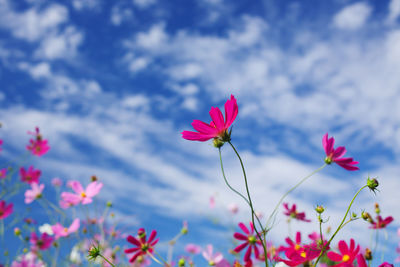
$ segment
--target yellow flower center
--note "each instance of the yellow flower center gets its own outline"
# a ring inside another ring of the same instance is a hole
[[[304,251],[300,253],[301,257],[306,258],[306,253]]]
[[[294,248],[295,250],[299,250],[300,249],[300,245],[296,244],[295,244]]]
[[[349,261],[350,257],[350,256],[346,254],[344,255],[343,256],[342,261],[345,262]]]
[[[65,228],[63,229],[66,234],[68,232],[68,228]]]
[[[87,196],[85,192],[82,192],[81,195],[81,197],[85,198]]]

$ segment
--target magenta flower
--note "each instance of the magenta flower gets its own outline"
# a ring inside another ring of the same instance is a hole
[[[238,106],[236,100],[232,94],[231,98],[226,101],[225,106],[225,121],[222,113],[218,107],[212,107],[209,113],[212,120],[210,124],[204,122],[199,120],[194,120],[192,123],[193,128],[198,132],[188,131],[183,131],[181,136],[185,139],[195,141],[206,141],[213,138],[219,139],[222,141],[230,141],[230,133],[227,131],[234,121],[238,113]]]
[[[28,204],[32,202],[36,199],[38,199],[42,197],[42,192],[45,186],[44,184],[38,185],[37,183],[33,183],[32,182],[31,187],[30,191],[29,188],[25,193],[25,203]]]
[[[346,148],[342,146],[335,149],[334,147],[334,143],[335,141],[333,137],[329,138],[328,137],[328,133],[327,133],[323,136],[322,143],[323,147],[324,147],[326,154],[325,163],[330,164],[334,162],[343,168],[350,171],[359,170],[358,166],[353,166],[359,163],[355,161],[354,162],[353,158],[343,158],[343,156],[346,152]]]
[[[4,169],[0,169],[0,179],[5,179],[7,176],[7,168],[2,168]]]
[[[384,228],[394,220],[392,216],[389,216],[384,219],[379,215],[376,217],[377,221],[376,222],[372,220],[370,228],[375,229],[382,229]]]
[[[297,266],[310,261],[318,257],[320,253],[320,249],[315,242],[310,245],[301,245],[301,233],[297,231],[295,242],[294,242],[289,238],[284,239],[289,246],[287,247],[280,247],[278,251],[283,251],[287,259],[277,258],[279,261],[283,262],[289,266]]]
[[[283,203],[284,208],[286,209],[284,212],[285,215],[300,221],[309,222],[311,222],[311,220],[304,218],[306,217],[305,212],[298,212],[296,209],[296,204],[293,204],[291,208],[289,208],[289,204],[287,203]]]
[[[30,132],[27,133],[35,136],[35,139],[30,139],[30,144],[26,147],[32,154],[37,156],[41,156],[47,153],[50,148],[50,147],[47,140],[43,140],[38,127],[35,128],[36,133]]]
[[[354,261],[358,254],[360,250],[360,246],[355,247],[355,242],[352,238],[350,241],[350,247],[349,247],[344,240],[339,241],[338,245],[340,253],[338,253],[331,251],[328,252],[327,255],[329,259],[336,262],[341,262],[333,266],[340,267],[345,267],[352,266],[353,261]]]
[[[10,215],[12,214],[13,210],[13,204],[11,203],[7,205],[5,201],[1,200],[0,203],[0,219],[4,219]]]
[[[136,259],[140,256],[144,256],[149,253],[151,255],[154,249],[153,247],[158,243],[159,239],[155,239],[157,233],[154,229],[151,233],[148,240],[146,240],[146,233],[143,227],[138,230],[138,237],[136,238],[131,235],[128,236],[127,239],[128,242],[136,246],[136,247],[125,249],[124,253],[129,254],[135,252],[135,253],[128,262],[135,262]]]
[[[35,232],[32,232],[31,234],[30,241],[32,248],[33,251],[42,250],[47,250],[52,244],[54,239],[46,233],[42,233],[42,234],[39,239]]]
[[[256,258],[259,258],[259,250],[257,246],[257,244],[258,244],[262,243],[258,239],[254,234],[254,227],[251,221],[250,224],[250,231],[243,223],[239,223],[238,225],[245,234],[246,235],[239,233],[238,232],[234,233],[234,238],[245,242],[236,247],[234,250],[237,254],[238,253],[242,250],[248,246],[248,248],[244,256],[244,261],[247,262],[250,260],[251,256],[252,248],[254,249],[254,253]]]
[[[58,224],[52,226],[52,229],[56,240],[60,238],[61,237],[66,237],[75,232],[79,229],[80,225],[80,221],[77,217],[68,228],[63,226],[59,223],[56,223]]]
[[[357,260],[358,267],[368,267],[368,265],[363,255],[364,254],[359,253],[357,256],[356,260]]]
[[[32,167],[34,166],[30,166],[28,170],[24,170],[26,169],[23,167],[20,168],[20,172],[21,180],[29,184],[35,183],[39,183],[39,179],[41,174],[41,171],[40,170],[36,170]]]
[[[67,184],[75,191],[75,195],[74,193],[67,192],[63,192],[61,195],[62,201],[61,199],[60,205],[64,208],[66,208],[72,205],[76,205],[80,203],[84,205],[88,204],[92,202],[92,198],[99,193],[103,185],[102,183],[96,181],[92,182],[87,186],[85,190],[83,188],[81,184],[77,181],[71,181]]]
[[[394,267],[394,265],[387,262],[383,262],[382,264],[377,267]]]
[[[2,147],[1,147],[3,143],[3,141],[4,140],[0,139],[0,151],[2,151]]]
[[[213,251],[213,246],[210,244],[206,246],[206,250],[202,252],[203,257],[207,260],[209,265],[212,266],[214,266],[220,263],[223,259],[223,255],[220,253],[219,252],[214,254]]]

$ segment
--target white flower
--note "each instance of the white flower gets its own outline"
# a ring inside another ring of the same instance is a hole
[[[81,255],[79,251],[79,247],[78,246],[74,246],[71,251],[70,256],[70,260],[75,264],[81,264]]]
[[[50,224],[45,224],[39,227],[39,232],[42,233],[47,233],[48,235],[52,235],[54,234],[52,228]]]

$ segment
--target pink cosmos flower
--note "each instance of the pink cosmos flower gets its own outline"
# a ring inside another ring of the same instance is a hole
[[[2,147],[1,147],[3,143],[3,141],[4,140],[0,139],[0,151],[2,151]]]
[[[286,238],[286,243],[290,246],[286,247],[280,247],[279,250],[284,252],[287,259],[278,258],[278,262],[279,261],[283,262],[289,266],[297,266],[307,262],[311,261],[319,256],[321,250],[320,249],[315,242],[310,245],[301,245],[301,233],[297,231],[295,242],[293,242],[290,238]]]
[[[333,161],[334,162],[343,168],[347,170],[354,171],[359,169],[358,167],[353,165],[360,163],[355,161],[354,162],[353,158],[343,158],[344,154],[346,153],[346,149],[342,146],[335,149],[334,147],[334,143],[335,141],[333,137],[329,138],[328,137],[328,133],[327,133],[323,136],[322,143],[322,144],[325,150],[327,157],[325,158],[325,162],[330,165]]]
[[[384,219],[379,215],[376,217],[377,221],[376,222],[372,220],[370,228],[375,229],[382,229],[384,228],[394,220],[392,216],[389,216]]]
[[[396,249],[397,254],[399,255],[395,260],[395,262],[400,262],[400,244]]]
[[[285,215],[300,221],[309,222],[311,222],[311,220],[304,218],[306,217],[305,212],[298,212],[296,209],[296,204],[293,204],[291,208],[289,208],[289,204],[287,203],[283,203],[284,208],[286,209],[284,212]]]
[[[394,267],[394,265],[387,262],[385,262],[380,265],[377,267]]]
[[[52,229],[56,240],[60,238],[61,237],[66,237],[75,232],[79,229],[80,225],[80,221],[77,217],[68,228],[65,227],[58,223],[57,224],[52,226]]]
[[[192,123],[193,128],[198,132],[188,131],[183,131],[181,136],[185,139],[195,141],[206,141],[210,139],[215,138],[219,139],[223,141],[230,141],[230,135],[228,132],[229,127],[231,126],[235,119],[238,113],[238,106],[236,100],[232,94],[231,98],[226,101],[225,106],[225,121],[222,113],[218,107],[212,107],[209,113],[212,120],[210,124],[204,122],[199,120],[194,120]]]
[[[88,204],[92,202],[92,198],[99,193],[103,185],[102,183],[96,181],[92,182],[87,186],[85,190],[83,188],[81,184],[77,181],[71,181],[67,184],[75,191],[76,194],[68,192],[64,192],[60,195],[62,199],[60,203],[61,207],[66,208],[72,205],[76,205],[80,203],[84,205]]]
[[[41,174],[41,171],[40,170],[36,170],[32,167],[34,166],[30,166],[28,170],[24,170],[26,169],[23,167],[20,168],[20,172],[21,180],[29,184],[35,183],[39,183],[39,179]]]
[[[54,187],[60,187],[62,184],[62,180],[60,178],[56,177],[52,179],[51,182]]]
[[[160,239],[155,239],[157,233],[154,229],[151,233],[147,241],[146,238],[146,233],[143,227],[138,230],[138,237],[136,238],[131,235],[128,236],[127,239],[128,242],[136,246],[136,247],[125,249],[124,253],[129,254],[135,252],[135,253],[128,262],[135,262],[136,259],[140,256],[144,256],[149,253],[152,254],[154,247]]]
[[[191,244],[187,244],[185,247],[185,251],[192,254],[198,254],[202,251],[201,250],[200,246],[193,244],[189,243]]]
[[[231,203],[228,207],[229,211],[233,214],[234,214],[238,213],[239,209],[238,205],[234,203]]]
[[[35,128],[36,133],[30,132],[27,133],[35,136],[35,139],[30,139],[30,144],[26,147],[32,154],[37,156],[41,156],[47,153],[50,148],[50,147],[47,140],[43,140],[38,127]]]
[[[4,169],[0,169],[0,179],[5,179],[7,176],[7,168],[2,168]]]
[[[368,265],[363,255],[364,254],[359,253],[357,256],[356,260],[357,258],[357,261],[358,267],[368,267]]]
[[[10,215],[12,214],[13,210],[13,204],[11,203],[7,205],[5,201],[1,200],[0,203],[0,219],[4,219]]]
[[[329,259],[336,262],[341,262],[332,266],[341,267],[345,267],[352,266],[353,261],[354,261],[358,254],[360,250],[360,246],[355,247],[355,242],[352,238],[350,241],[350,247],[349,247],[344,240],[339,241],[338,245],[340,253],[341,254],[331,251],[328,252],[327,255]]]
[[[209,205],[211,209],[215,208],[215,200],[214,196],[211,196],[209,199]]]
[[[17,260],[13,261],[11,265],[11,267],[45,267],[45,264],[39,259],[37,257],[34,253],[27,253],[29,254],[25,254],[17,258]]]
[[[32,246],[32,251],[43,250],[47,250],[52,244],[54,239],[46,233],[43,233],[40,237],[40,238],[37,236],[35,232],[33,232],[31,233],[30,242]]]
[[[44,184],[38,185],[37,183],[33,183],[32,182],[31,187],[30,191],[29,188],[25,193],[25,203],[28,204],[34,201],[34,200],[42,197],[42,192],[45,186]]]
[[[254,249],[254,253],[256,258],[259,258],[259,250],[257,246],[257,244],[261,244],[260,240],[254,235],[254,227],[251,221],[250,224],[250,231],[243,223],[239,223],[238,225],[245,234],[246,235],[239,233],[238,232],[234,233],[234,238],[245,242],[236,247],[234,250],[237,254],[238,253],[242,250],[248,246],[248,248],[244,256],[244,260],[245,262],[250,261],[252,248]]]
[[[222,254],[218,252],[218,253],[213,254],[213,247],[210,243],[209,245],[207,245],[205,250],[202,254],[204,258],[208,261],[209,265],[212,266],[219,264],[223,259],[223,255]]]

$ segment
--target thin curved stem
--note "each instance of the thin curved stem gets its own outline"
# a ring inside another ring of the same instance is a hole
[[[256,217],[252,202],[250,193],[248,185],[247,178],[243,162],[239,154],[236,149],[230,141],[228,141],[232,148],[236,154],[240,162],[242,168],[245,184],[249,205],[251,209],[252,219],[253,226],[256,233],[262,244],[264,252],[265,264],[266,267],[268,267],[268,262],[267,247],[266,240],[263,240],[261,235],[257,229],[257,228],[255,224],[255,217]],[[261,225],[261,229],[263,233],[265,230]]]
[[[288,194],[295,190],[298,187],[309,178],[315,174],[320,171],[325,167],[328,165],[326,163],[322,165],[322,166],[315,170],[311,173],[303,178],[294,186],[282,196],[269,217],[266,224],[266,229],[270,223],[272,219],[275,215],[282,202]]]
[[[316,266],[322,256],[325,252],[326,247],[328,247],[333,239],[337,234],[342,227],[343,223],[344,224],[351,207],[354,201],[358,195],[363,189],[367,187],[367,185],[364,185],[364,186],[360,188],[354,196],[350,203],[342,220],[338,227],[327,243],[322,249],[319,256],[313,266],[314,267]]]
[[[99,254],[99,256],[109,263],[112,267],[114,267],[116,266],[105,257],[101,254]]]

